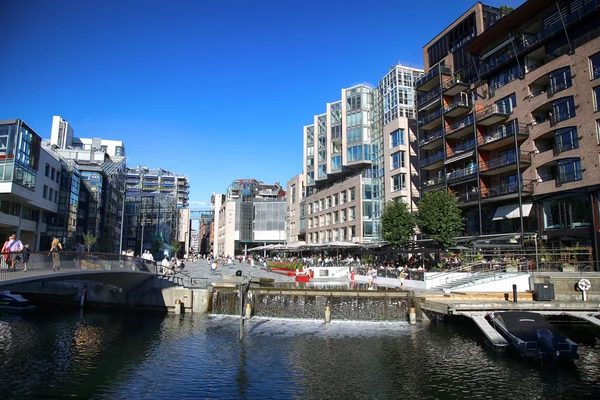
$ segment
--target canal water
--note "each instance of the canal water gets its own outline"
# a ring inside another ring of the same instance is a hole
[[[512,355],[498,355],[487,347],[480,333],[468,322],[411,326],[405,323],[335,321],[327,325],[319,320],[303,320],[254,318],[246,324],[243,343],[238,341],[239,318],[226,316],[186,315],[152,315],[106,312],[54,312],[40,310],[30,314],[0,314],[0,399],[52,399],[56,398],[95,399],[444,399],[515,399],[596,398],[600,392],[600,346],[598,330],[585,325],[559,326],[563,332],[580,343],[581,359],[571,365],[545,366],[532,362],[525,362]]]

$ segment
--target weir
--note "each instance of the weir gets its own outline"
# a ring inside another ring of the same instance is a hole
[[[286,318],[311,319],[320,319],[324,318],[325,307],[330,306],[332,320],[362,320],[379,321],[392,320],[407,321],[409,308],[413,306],[409,292],[365,290],[328,290],[261,288],[251,288],[246,295],[244,302],[251,304],[254,316]],[[212,295],[211,313],[218,314],[239,315],[239,291],[233,288],[214,287]]]

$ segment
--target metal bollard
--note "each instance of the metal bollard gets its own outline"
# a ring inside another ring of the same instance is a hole
[[[326,306],[325,309],[325,322],[328,323],[331,321],[331,313],[330,306]]]
[[[175,303],[175,314],[181,314],[182,310],[182,304],[181,300],[176,300]]]
[[[248,303],[246,304],[245,319],[250,319],[252,314],[252,308],[250,303]]]
[[[518,302],[517,299],[517,285],[515,284],[512,285],[513,291],[513,302],[517,303]]]
[[[411,325],[415,325],[416,323],[416,308],[412,307],[410,308],[409,309],[409,321]]]

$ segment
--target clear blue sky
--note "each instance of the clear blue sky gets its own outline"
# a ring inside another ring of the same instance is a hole
[[[3,28],[0,37],[2,60],[0,68],[0,119],[23,118],[42,138],[49,138],[52,115],[60,115],[73,125],[76,136],[124,140],[130,165],[159,167],[190,176],[191,201],[209,201],[211,192],[224,192],[232,179],[253,178],[270,183],[278,181],[283,184],[302,170],[302,127],[312,122],[312,117],[325,111],[325,103],[339,100],[341,88],[362,82],[376,83],[397,62],[422,68],[422,46],[476,2],[472,0],[383,1],[327,0],[232,1],[76,0],[3,0],[0,4]],[[519,0],[493,0],[484,4],[518,6]]]

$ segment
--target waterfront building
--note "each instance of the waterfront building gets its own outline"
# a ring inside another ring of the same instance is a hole
[[[317,243],[334,241],[373,242],[381,240],[380,215],[386,200],[401,199],[415,208],[415,201],[418,196],[416,171],[417,153],[413,143],[416,138],[414,118],[414,84],[423,71],[396,64],[382,79],[376,88],[363,84],[342,90],[342,100],[327,104],[325,113],[314,117],[313,124],[304,127],[304,183],[306,187],[306,207],[300,207],[300,215],[306,214],[306,243]]]
[[[239,179],[232,182],[224,194],[215,194],[211,199],[214,205],[215,214],[214,219],[214,240],[213,255],[218,256],[222,255],[229,256],[244,254],[251,248],[262,245],[271,244],[286,243],[286,203],[285,198],[286,194],[279,183],[272,184],[265,184],[254,179]]]
[[[0,121],[0,235],[6,238],[15,232],[23,243],[29,243],[32,249],[37,250],[47,241],[46,232],[48,220],[57,212],[59,200],[61,163],[41,148],[41,137],[21,119]]]
[[[499,235],[516,244],[532,233],[546,245],[556,247],[580,245],[593,247],[598,260],[598,207],[600,182],[598,145],[600,141],[599,97],[600,93],[600,44],[598,22],[599,0],[579,0],[556,2],[545,0],[530,0],[508,14],[503,14],[500,10],[477,3],[423,48],[426,75],[417,82],[418,97],[421,186],[422,191],[441,189],[455,193],[466,220],[465,235],[473,241],[484,235]]]
[[[306,224],[306,206],[304,178],[304,174],[299,174],[287,182],[286,199],[286,236],[288,244],[294,244],[302,242],[305,242]]]

